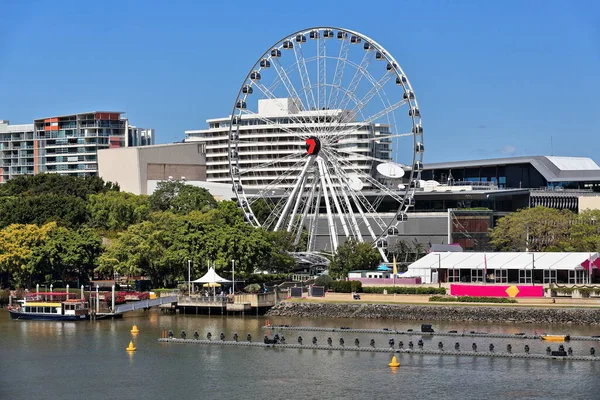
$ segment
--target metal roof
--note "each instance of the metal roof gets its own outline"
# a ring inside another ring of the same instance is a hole
[[[100,113],[102,113],[107,114],[105,113],[114,114],[119,114],[122,119],[121,115],[126,113],[125,112],[119,111],[91,111],[89,112],[83,112],[52,116],[48,117],[38,118],[34,119],[34,122],[42,121],[46,119],[55,118],[72,117],[70,116],[84,115]]]
[[[524,156],[520,157],[514,157],[490,159],[447,162],[424,164],[424,170],[452,169],[475,167],[485,167],[511,165],[529,163],[549,182],[576,181],[593,181],[600,180],[600,167],[592,159],[585,157],[566,157],[544,156]]]
[[[501,269],[524,270],[531,270],[534,264],[536,270],[584,270],[583,264],[599,257],[599,253],[595,252],[590,253],[578,252],[431,252],[408,266],[408,272],[436,269],[484,269],[486,265],[488,270]]]

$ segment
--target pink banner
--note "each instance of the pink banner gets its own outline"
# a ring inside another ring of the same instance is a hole
[[[543,285],[534,286],[516,285],[512,286],[502,285],[474,285],[452,284],[450,286],[450,294],[454,296],[494,297],[544,297]]]

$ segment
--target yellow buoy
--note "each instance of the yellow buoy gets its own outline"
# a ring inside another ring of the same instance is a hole
[[[133,352],[131,351],[136,351],[136,347],[134,345],[132,341],[130,341],[129,345],[126,349],[126,351]]]
[[[397,360],[396,356],[393,356],[391,362],[387,365],[390,367],[395,368],[400,366],[400,364]]]
[[[139,333],[139,331],[137,325],[134,325],[131,330],[130,332],[133,334],[135,334]]]

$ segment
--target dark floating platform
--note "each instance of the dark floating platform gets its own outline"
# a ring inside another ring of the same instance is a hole
[[[548,360],[581,361],[600,361],[600,357],[591,356],[557,355],[557,351],[550,355],[538,354],[486,351],[426,350],[428,349],[399,349],[390,347],[386,348],[330,345],[285,343],[265,343],[261,341],[254,342],[250,341],[201,340],[197,339],[159,338],[158,342],[181,344],[192,344],[201,345],[255,347],[289,349],[296,349],[336,351],[346,351],[378,353],[420,355],[457,356],[502,358],[523,359]]]

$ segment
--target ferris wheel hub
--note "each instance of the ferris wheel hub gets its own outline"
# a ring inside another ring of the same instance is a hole
[[[315,136],[310,136],[312,137],[307,138],[305,142],[305,144],[306,150],[308,155],[318,155],[319,152],[321,148],[321,143],[319,138]]]

